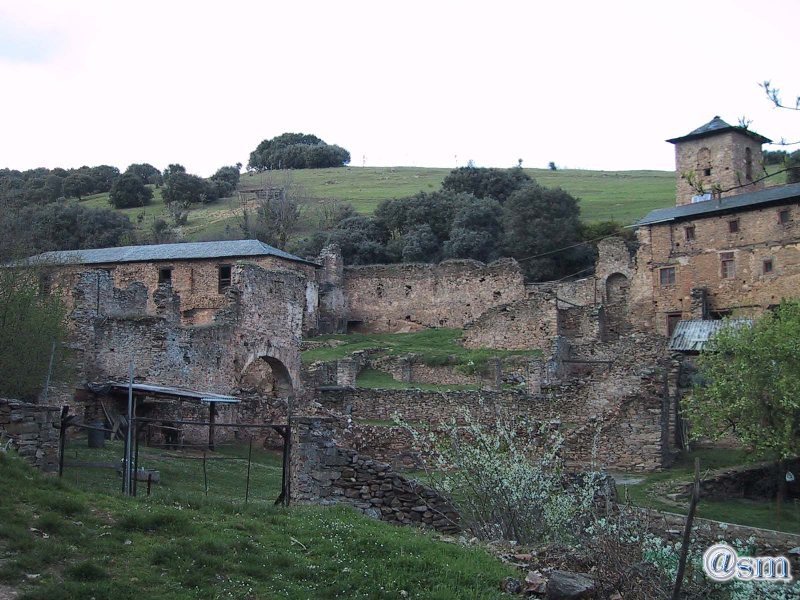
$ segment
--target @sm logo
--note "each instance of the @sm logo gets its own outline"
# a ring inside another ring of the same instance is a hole
[[[792,580],[791,567],[787,558],[783,556],[771,557],[755,557],[739,556],[734,548],[723,543],[713,545],[707,549],[703,555],[703,569],[707,577],[715,581],[724,582],[734,579],[748,581],[788,582]]]

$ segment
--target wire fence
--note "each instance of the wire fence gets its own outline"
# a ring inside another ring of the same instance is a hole
[[[148,496],[189,500],[200,498],[207,498],[237,503],[285,501],[286,477],[284,466],[288,457],[288,447],[283,453],[265,449],[263,445],[263,426],[236,425],[240,432],[235,441],[214,444],[213,451],[204,443],[148,442],[144,429],[145,423],[141,421],[132,446],[131,495]],[[125,437],[125,425],[114,430],[73,421],[62,427],[62,445],[60,471],[63,478],[81,489],[107,493],[124,493],[124,481],[126,448],[124,439],[114,439],[120,434]]]

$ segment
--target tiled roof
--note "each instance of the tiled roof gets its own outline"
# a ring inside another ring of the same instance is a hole
[[[687,135],[667,140],[666,141],[672,143],[676,143],[700,138],[728,131],[736,131],[753,138],[762,143],[770,143],[771,140],[761,135],[743,127],[737,126],[732,126],[723,120],[719,116],[715,116],[711,121],[694,130]]]
[[[671,221],[694,218],[727,211],[731,212],[748,209],[752,207],[794,199],[800,200],[800,183],[771,187],[763,190],[736,195],[725,198],[708,200],[696,203],[654,210],[632,226],[639,226]]]
[[[315,266],[319,265],[273,247],[257,240],[235,240],[233,241],[197,242],[189,243],[164,244],[47,252],[32,257],[27,261],[39,264],[105,264],[178,260],[271,256]]]
[[[669,342],[669,349],[679,351],[701,351],[708,342],[717,332],[726,327],[738,328],[752,325],[753,321],[749,319],[728,319],[724,320],[682,320],[677,323]]]

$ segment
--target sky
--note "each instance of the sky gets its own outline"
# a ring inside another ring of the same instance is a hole
[[[210,176],[219,166],[244,162],[260,141],[287,132],[311,133],[351,151],[351,166],[419,166],[423,167],[494,166],[546,167],[551,160],[561,167],[611,170],[674,169],[674,149],[663,140],[685,134],[718,115],[733,125],[745,116],[753,130],[773,139],[800,139],[800,113],[773,108],[757,83],[769,79],[791,103],[800,93],[800,64],[795,43],[800,4],[797,0],[560,1],[302,1],[69,0],[0,0],[0,169],[110,164],[123,169],[134,162],[148,162],[161,169],[176,161],[199,175]]]

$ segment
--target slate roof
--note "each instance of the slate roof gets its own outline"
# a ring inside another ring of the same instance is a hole
[[[148,245],[46,252],[29,258],[28,262],[39,264],[105,264],[223,258],[239,258],[263,256],[273,256],[287,260],[315,266],[319,265],[273,247],[257,240],[235,240],[233,241],[220,241]]]
[[[769,143],[773,141],[757,133],[743,127],[737,126],[732,126],[723,120],[719,116],[715,116],[711,121],[694,130],[687,135],[666,140],[668,142],[675,144],[675,143],[698,139],[730,131],[735,131],[748,136],[762,143]]]
[[[752,325],[752,319],[740,319],[712,320],[682,320],[677,323],[669,342],[669,349],[684,352],[700,352],[713,336],[724,327],[738,328]]]
[[[717,213],[738,211],[784,201],[795,198],[800,200],[800,183],[771,187],[763,190],[736,195],[725,198],[708,200],[696,203],[654,210],[632,225],[632,227],[706,216]]]

